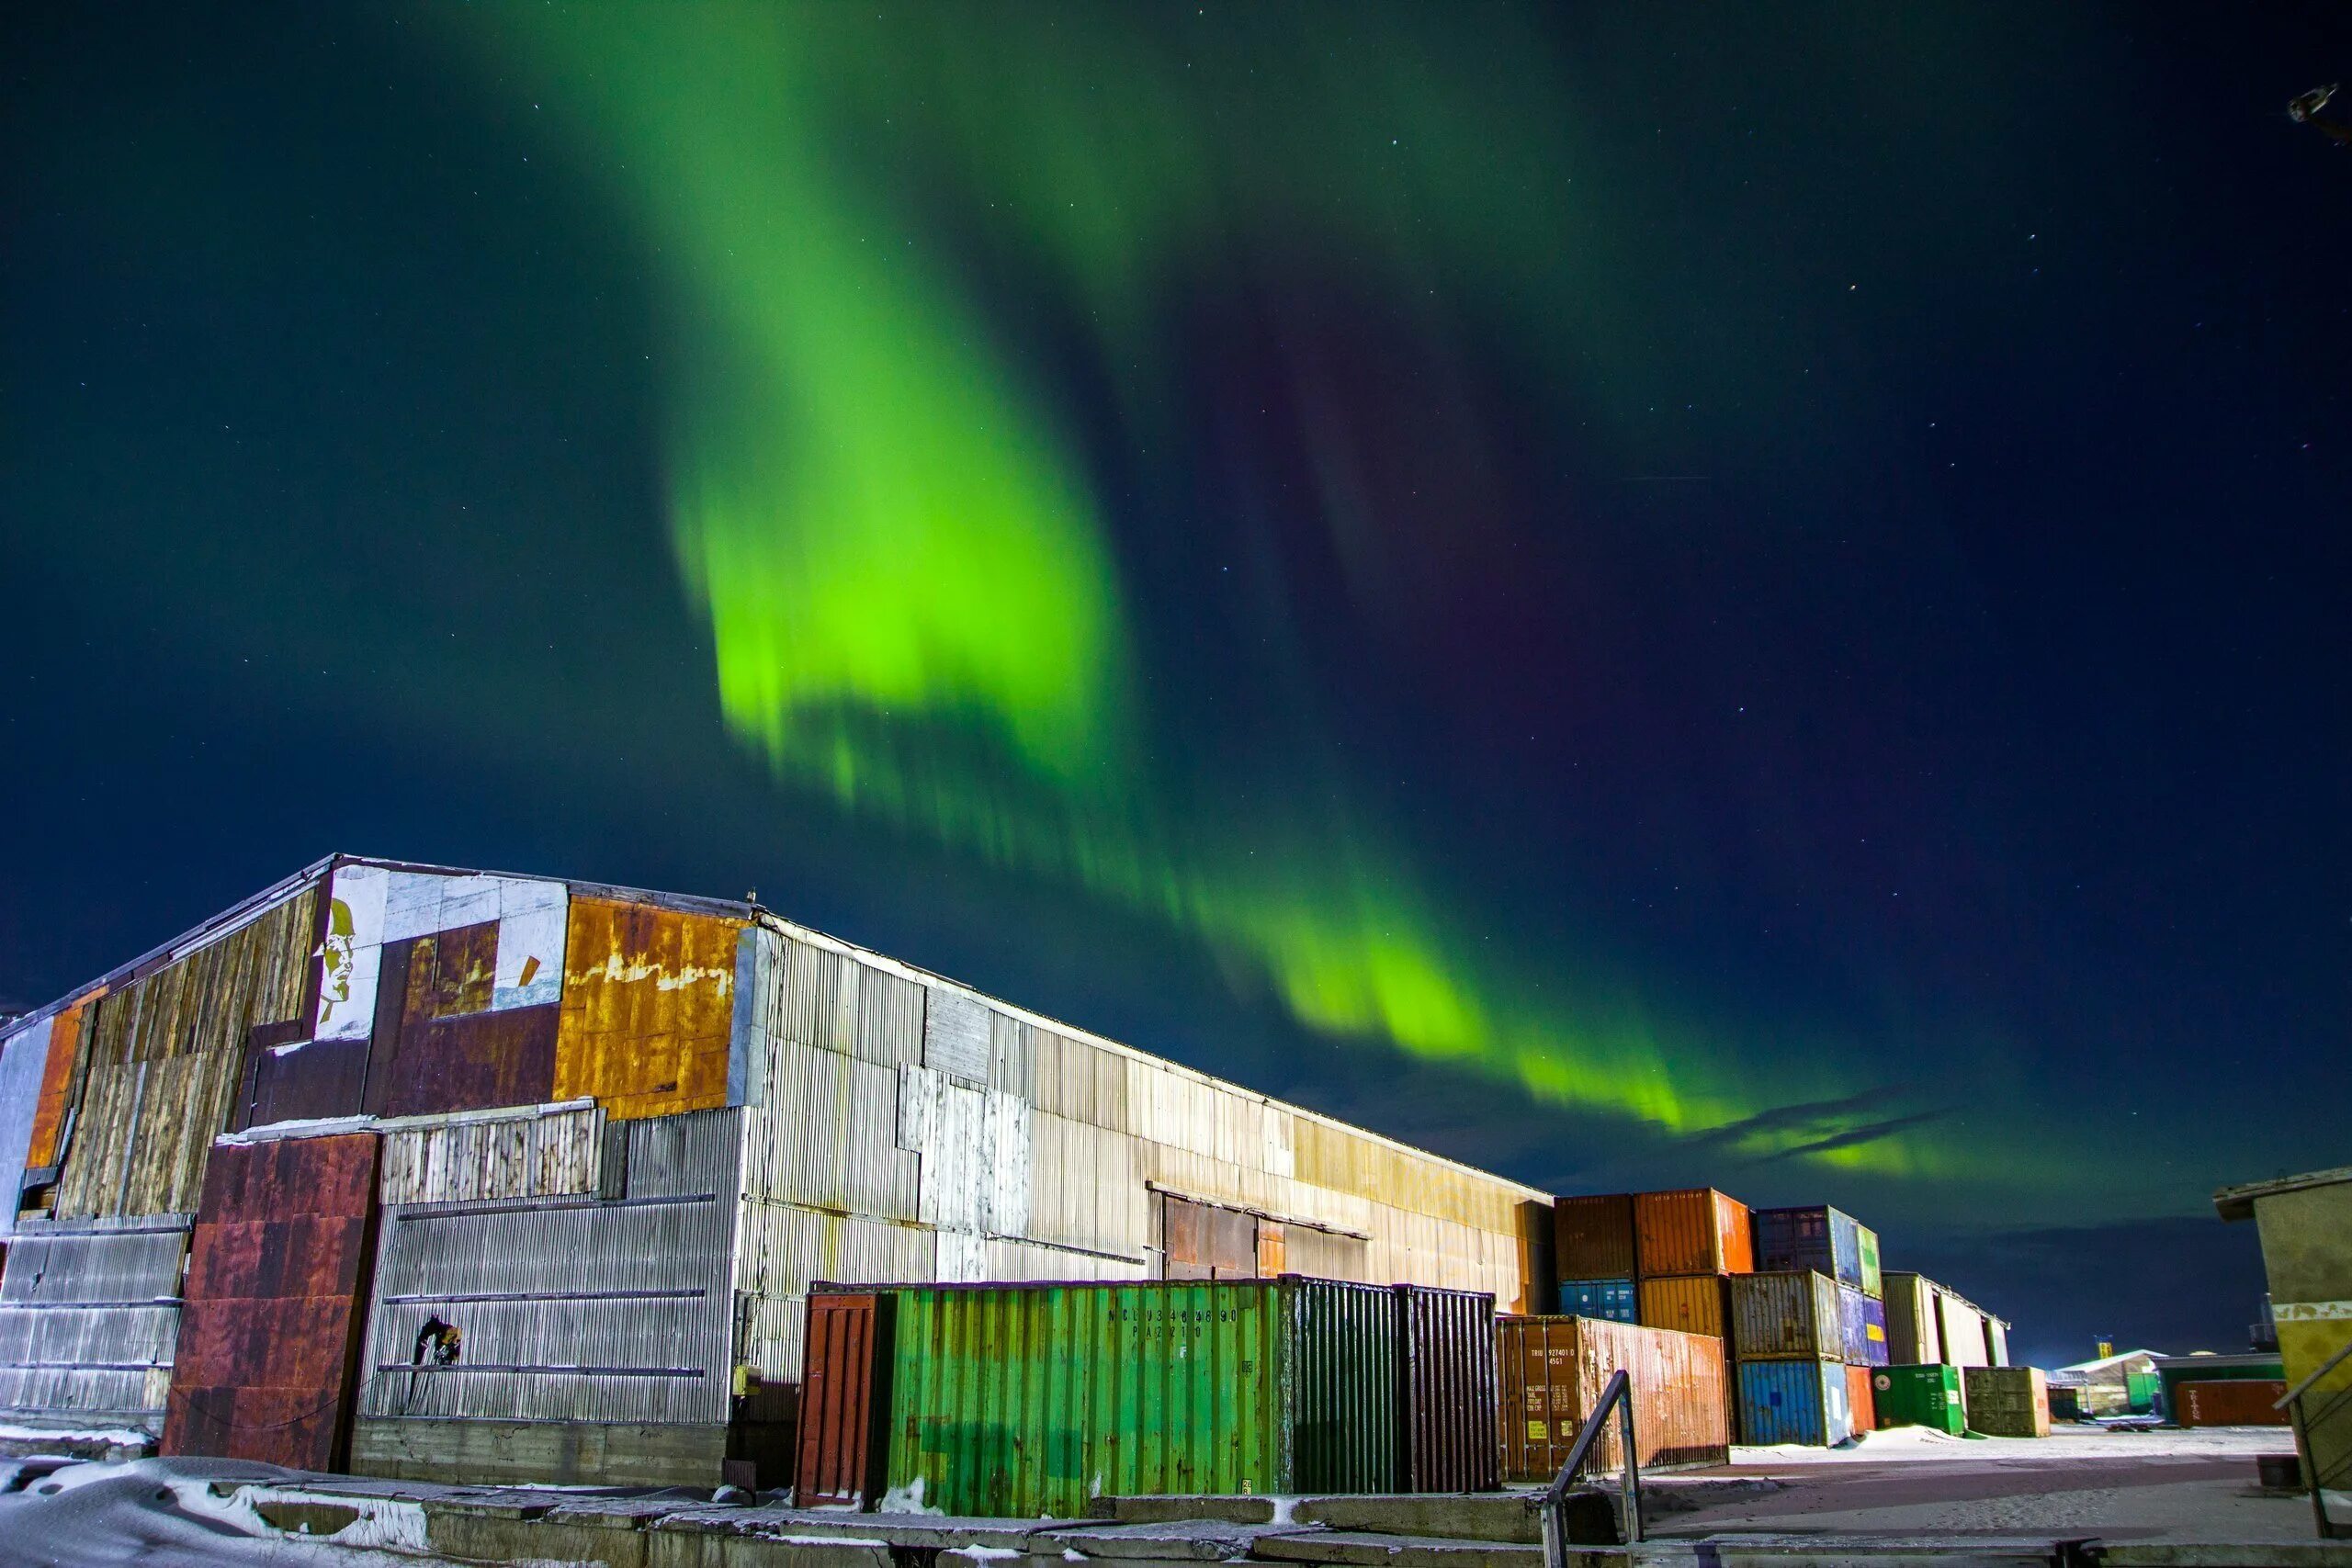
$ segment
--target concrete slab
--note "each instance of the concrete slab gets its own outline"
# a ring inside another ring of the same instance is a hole
[[[1245,1557],[1270,1536],[1295,1532],[1306,1527],[1292,1524],[1246,1523],[1224,1519],[1196,1518],[1055,1528],[1038,1531],[1035,1545],[1076,1551],[1085,1558],[1114,1560],[1123,1563],[1142,1559],[1194,1563]]]
[[[1264,1536],[1254,1544],[1251,1555],[1268,1561],[1324,1564],[1361,1565],[1364,1568],[1542,1568],[1543,1553],[1540,1545],[1351,1531],[1317,1530]]]
[[[1295,1497],[1275,1497],[1259,1495],[1171,1495],[1096,1498],[1095,1502],[1112,1520],[1124,1523],[1146,1523],[1182,1519],[1222,1519],[1238,1523],[1271,1524],[1302,1501]]]
[[[1917,1534],[1862,1534],[1830,1536],[1756,1531],[1644,1543],[1624,1550],[1633,1568],[2086,1568],[2094,1561],[2088,1540],[2030,1537],[1972,1537]]]
[[[1301,1499],[1293,1516],[1301,1522],[1320,1524],[1338,1531],[1533,1544],[1542,1543],[1541,1522],[1531,1492],[1500,1492],[1482,1494],[1373,1495],[1317,1496]]]

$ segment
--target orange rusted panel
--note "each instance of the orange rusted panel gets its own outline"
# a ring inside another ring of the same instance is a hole
[[[49,1049],[36,1106],[26,1165],[29,1170],[53,1167],[58,1163],[60,1135],[72,1094],[85,1010],[106,993],[101,986],[57,1014],[51,1027]]]
[[[570,904],[553,1095],[558,1101],[592,1095],[613,1119],[644,1118],[719,1107],[727,1104],[729,1052],[733,1020],[736,947],[742,921],[574,896]]]

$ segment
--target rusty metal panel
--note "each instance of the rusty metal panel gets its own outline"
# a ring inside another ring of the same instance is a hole
[[[1745,1204],[1713,1189],[1687,1189],[1640,1193],[1634,1199],[1637,1262],[1641,1275],[1651,1276],[1742,1273],[1753,1270],[1754,1258],[1749,1212]]]
[[[1825,1273],[1804,1269],[1733,1276],[1729,1281],[1731,1337],[1742,1359],[1843,1359],[1839,1283]]]
[[[371,1274],[379,1139],[372,1132],[249,1143],[222,1142],[209,1163],[190,1248],[185,1307],[163,1440],[164,1453],[245,1459],[316,1471],[341,1470],[346,1460],[364,1293]]]
[[[51,1045],[54,1021],[46,1018],[0,1041],[0,1239],[13,1234],[24,1174],[28,1168],[34,1124]]]
[[[366,1040],[315,1040],[271,1037],[302,1026],[298,1021],[255,1027],[249,1046],[244,1094],[234,1122],[238,1130],[285,1122],[330,1119],[361,1113],[370,1058],[370,1043]]]
[[[1503,1480],[1510,1482],[1550,1482],[1566,1460],[1577,1433],[1613,1371],[1627,1371],[1635,1403],[1635,1438],[1643,1467],[1720,1463],[1729,1456],[1728,1391],[1723,1342],[1715,1337],[1581,1317],[1514,1317],[1498,1322]],[[1622,1445],[1612,1420],[1595,1464],[1605,1471],[1622,1467]]]
[[[1555,1225],[1555,1259],[1559,1280],[1627,1280],[1637,1275],[1634,1196],[1623,1193],[1558,1197],[1554,1205]]]
[[[1401,1285],[1395,1287],[1399,1318],[1398,1368],[1399,1465],[1403,1490],[1414,1492],[1469,1492],[1491,1490],[1498,1485],[1497,1348],[1494,1298],[1489,1293]]]
[[[372,1115],[396,1117],[545,1103],[560,1097],[553,1093],[559,1020],[555,1007],[490,1010],[498,927],[493,923],[452,930],[420,938],[390,940],[382,944],[378,1012],[364,1105]]]
[[[795,1506],[846,1506],[854,1508],[880,1495],[884,1444],[874,1442],[874,1417],[888,1418],[888,1325],[892,1298],[868,1293],[814,1296],[807,1303],[807,1361],[798,1410],[797,1456],[793,1484]]]
[[[78,1099],[81,1085],[85,1026],[90,1007],[104,992],[102,988],[60,1010],[52,1018],[48,1058],[28,1143],[27,1168],[50,1168],[61,1164],[68,1111]]]
[[[489,963],[459,1010],[506,1010],[554,1004],[559,998],[565,960],[567,888],[560,882],[400,869],[349,862],[335,866],[329,892],[320,985],[311,1032],[315,1039],[367,1039],[379,1014],[377,988],[386,976],[383,959],[385,946],[471,927],[490,926]]]
[[[614,1119],[647,1118],[722,1107],[729,1101],[729,1046],[734,1036],[737,949],[741,921],[646,906],[581,897],[571,899],[551,1099],[594,1097]]]
[[[974,1085],[986,1085],[989,1077],[991,1010],[977,999],[943,987],[931,987],[926,1003],[922,1063],[926,1068]]]
[[[188,1236],[186,1218],[163,1216],[142,1222],[96,1221],[72,1227],[35,1221],[23,1226],[9,1246],[8,1268],[0,1279],[0,1416],[160,1427],[180,1319],[179,1281]]]
[[[361,1415],[369,1417],[666,1423],[723,1422],[728,1416],[735,1312],[732,1288],[740,1113],[722,1110],[629,1122],[627,1195],[616,1201],[558,1198],[453,1205],[409,1205],[386,1210],[365,1353]],[[455,1360],[419,1359],[419,1334],[436,1317],[462,1336]]]
[[[474,1201],[584,1194],[596,1190],[605,1119],[602,1111],[592,1104],[538,1107],[518,1112],[470,1113],[383,1126],[380,1197],[385,1205]]]

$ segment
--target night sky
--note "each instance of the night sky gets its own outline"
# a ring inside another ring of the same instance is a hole
[[[2251,1231],[2212,1218],[2213,1187],[2352,1158],[2352,833],[2347,832],[2352,152],[2283,112],[2293,95],[2352,73],[2343,7],[1012,6],[11,7],[1,25],[0,323],[0,998],[35,1005],[332,850],[739,897],[1057,1016],[1558,1191],[1713,1182],[1754,1202],[1838,1201],[1883,1230],[1890,1266],[1923,1268],[2018,1322],[2018,1348],[2047,1364],[2087,1356],[2094,1333],[2167,1349],[2237,1348],[2262,1283]]]

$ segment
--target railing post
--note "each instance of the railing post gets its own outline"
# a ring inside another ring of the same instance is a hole
[[[1639,1465],[1635,1437],[1635,1422],[1629,1382],[1622,1387],[1618,1402],[1623,1455],[1620,1483],[1623,1508],[1624,1539],[1627,1543],[1638,1543],[1644,1539],[1639,1510]]]

